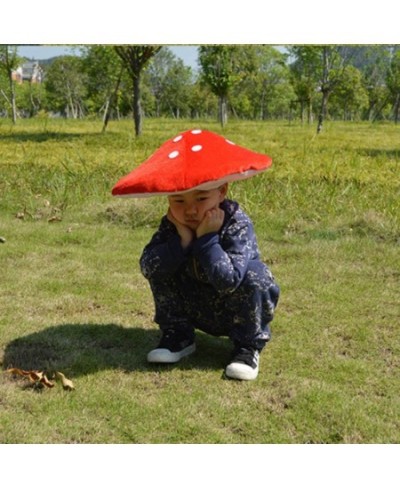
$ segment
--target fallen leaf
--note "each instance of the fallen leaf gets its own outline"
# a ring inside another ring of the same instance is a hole
[[[33,370],[28,371],[17,368],[11,368],[6,370],[7,374],[8,373],[25,377],[34,385],[41,384],[49,388],[54,387],[54,383],[49,380],[46,375],[43,371]]]
[[[7,373],[21,375],[21,376],[25,376],[29,374],[29,372],[22,370],[18,368],[10,368],[6,370]]]
[[[61,217],[57,216],[53,216],[49,218],[48,221],[49,223],[54,222],[58,222],[62,221]]]
[[[33,370],[31,371],[23,372],[23,375],[28,377],[32,382],[36,382],[41,380],[43,377],[44,373],[39,371]]]
[[[67,378],[66,378],[64,374],[60,372],[56,372],[55,375],[56,379],[59,379],[61,382],[64,389],[70,391],[75,389],[75,388],[72,381]]]
[[[54,383],[50,381],[49,380],[45,374],[44,373],[42,377],[39,381],[40,383],[45,385],[46,387],[50,388],[54,387]]]

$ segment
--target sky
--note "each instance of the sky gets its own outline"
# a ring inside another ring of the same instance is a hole
[[[36,60],[46,59],[57,56],[74,53],[74,47],[62,45],[60,46],[53,46],[25,45],[18,48],[19,55]],[[196,69],[197,65],[197,46],[181,45],[169,45],[169,47],[175,55],[183,60],[184,64],[193,68]]]

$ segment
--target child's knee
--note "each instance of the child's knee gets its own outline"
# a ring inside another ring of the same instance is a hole
[[[268,290],[273,287],[276,288],[272,292],[275,296],[279,297],[279,288],[275,284],[272,275],[267,267],[264,263],[260,262],[251,262],[249,266],[245,276],[240,286],[244,290],[259,292],[264,292],[262,291]]]
[[[280,296],[280,288],[275,282],[268,268],[262,263],[256,263],[250,267],[242,283],[240,294],[248,305],[252,305],[257,310],[259,305],[261,305],[261,309],[266,316],[265,321],[271,321]]]
[[[271,301],[274,305],[274,307],[276,307],[278,303],[280,294],[280,289],[278,285],[274,283],[268,288],[269,297]]]

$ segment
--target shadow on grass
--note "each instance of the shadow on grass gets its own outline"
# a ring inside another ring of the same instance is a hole
[[[400,150],[398,149],[373,149],[367,148],[365,149],[359,149],[358,152],[359,154],[364,155],[375,158],[396,159],[400,159]]]
[[[142,372],[173,368],[186,369],[219,369],[223,367],[228,359],[231,347],[229,342],[226,338],[212,337],[202,333],[197,334],[197,349],[196,353],[175,365],[152,365],[147,363],[146,358],[148,351],[157,345],[160,334],[157,329],[149,330],[138,328],[128,328],[113,324],[63,324],[50,327],[43,330],[14,340],[7,345],[3,357],[3,368],[17,367],[26,370],[43,370],[51,372],[60,371],[73,377],[96,373],[103,370],[118,369],[128,372],[138,371]]]
[[[90,133],[83,132],[79,133],[69,132],[44,131],[42,132],[12,132],[4,134],[0,134],[0,141],[7,141],[7,140],[21,143],[26,142],[35,142],[39,143],[51,141],[56,141],[56,142],[72,140],[78,138],[92,136],[99,136],[100,132],[96,133]]]

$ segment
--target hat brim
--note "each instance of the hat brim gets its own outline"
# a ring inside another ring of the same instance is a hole
[[[247,179],[260,173],[264,172],[266,170],[251,170],[240,173],[229,175],[219,179],[211,181],[205,182],[192,188],[167,192],[162,191],[156,192],[115,194],[116,197],[123,198],[145,198],[157,196],[168,196],[187,193],[191,191],[207,191],[215,189],[219,187],[224,184]]]

